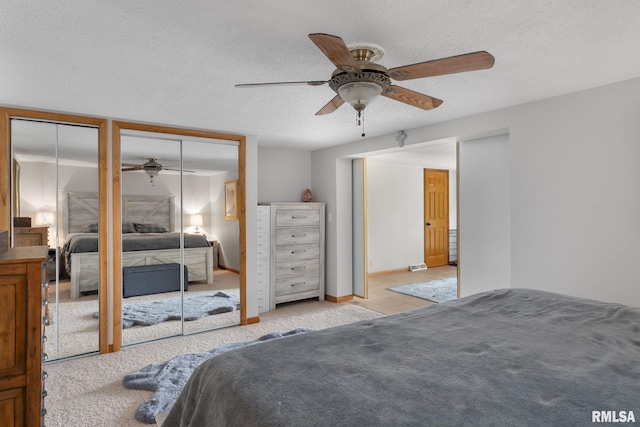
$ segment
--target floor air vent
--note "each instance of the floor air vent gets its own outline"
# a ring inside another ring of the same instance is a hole
[[[427,268],[427,265],[424,263],[421,263],[419,264],[410,265],[409,267],[411,272],[428,269]]]

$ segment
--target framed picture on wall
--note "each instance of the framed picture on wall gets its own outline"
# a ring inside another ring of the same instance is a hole
[[[236,180],[225,182],[225,220],[238,220],[237,204],[237,187],[238,181]]]

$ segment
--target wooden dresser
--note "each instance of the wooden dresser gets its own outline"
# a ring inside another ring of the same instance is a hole
[[[35,227],[14,227],[14,246],[18,247],[29,246],[35,246],[48,245],[48,226],[39,226]]]
[[[324,301],[325,217],[325,203],[271,203],[270,218],[271,225],[270,300],[271,309],[275,309],[276,304],[286,302],[316,297]]]
[[[46,355],[43,351],[45,313],[48,285],[46,275],[47,246],[14,247],[0,254],[0,426],[43,426],[46,411],[43,404],[46,393],[44,386],[46,375],[42,368]]]

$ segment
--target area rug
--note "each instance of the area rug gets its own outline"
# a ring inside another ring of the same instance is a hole
[[[439,303],[457,299],[457,277],[451,277],[449,278],[439,279],[426,282],[422,282],[387,288],[389,290],[417,297]]]
[[[123,306],[122,311],[122,323],[123,329],[131,327],[135,325],[146,326],[156,325],[162,322],[184,318],[184,321],[192,321],[200,319],[207,316],[234,311],[239,309],[239,295],[232,293],[227,293],[220,291],[213,295],[207,295],[188,298],[184,299],[184,311],[181,310],[182,304],[182,298],[170,298],[157,301],[137,303]],[[97,317],[97,313],[94,313],[94,317]]]
[[[271,332],[253,341],[238,342],[221,345],[208,352],[192,353],[178,355],[165,363],[148,365],[140,370],[127,375],[123,379],[123,388],[138,390],[145,390],[154,392],[153,397],[140,405],[135,414],[136,420],[148,424],[156,423],[156,415],[168,410],[172,407],[194,370],[203,362],[215,356],[231,350],[259,343],[271,339],[308,332],[314,330],[307,328],[297,328],[288,332]]]

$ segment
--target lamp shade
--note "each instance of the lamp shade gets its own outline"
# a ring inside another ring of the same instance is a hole
[[[203,225],[203,219],[202,215],[198,214],[192,214],[190,220],[190,225],[193,226],[199,227]]]
[[[338,93],[343,100],[348,103],[357,111],[361,111],[380,95],[382,91],[382,86],[376,83],[364,81],[358,81],[344,84],[337,89]]]
[[[55,216],[53,212],[37,212],[35,216],[35,225],[47,226],[51,226],[54,224],[55,220]]]

